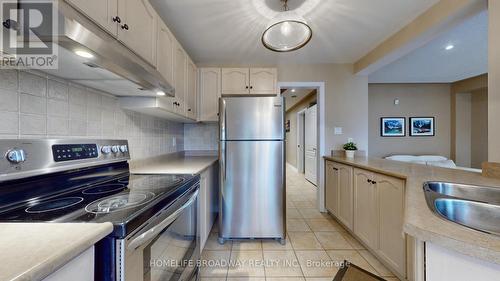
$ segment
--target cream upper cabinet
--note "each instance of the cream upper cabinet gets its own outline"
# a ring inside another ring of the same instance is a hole
[[[405,181],[400,179],[377,174],[375,180],[378,192],[379,218],[379,233],[378,254],[390,265],[400,273],[400,275],[405,276],[406,260],[406,241],[403,234],[404,206],[404,195]]]
[[[182,115],[185,115],[185,104],[186,86],[186,82],[187,70],[186,72],[187,64],[187,56],[183,49],[181,45],[176,41],[174,52],[174,78],[175,92],[176,108],[176,112]]]
[[[234,95],[247,94],[249,93],[250,83],[249,68],[222,68],[222,95]]]
[[[218,121],[219,105],[219,99],[221,96],[221,68],[199,68],[199,104],[198,108],[199,112],[199,121],[212,122]]]
[[[376,249],[378,246],[378,216],[377,195],[376,186],[374,183],[374,175],[370,172],[360,169],[354,168],[353,184],[354,188],[354,226],[353,231],[363,242],[371,248]]]
[[[259,95],[270,95],[277,94],[277,69],[273,68],[250,68],[250,94]]]
[[[325,203],[327,210],[331,212],[334,216],[338,217],[339,207],[339,188],[340,183],[339,178],[339,170],[333,162],[327,161],[326,164],[326,186],[325,195],[326,201]]]
[[[175,39],[171,32],[161,19],[158,17],[158,24],[157,47],[157,56],[156,54],[157,62],[157,69],[165,79],[169,83],[174,87],[174,57]]]
[[[118,13],[121,19],[121,23],[118,30],[118,39],[124,43],[129,48],[151,64],[155,65],[156,61],[157,23],[157,15],[153,8],[150,4],[148,0],[120,0],[118,4]]]
[[[222,68],[222,95],[244,95],[248,94],[257,95],[272,95],[277,94],[277,68]]]
[[[197,69],[195,64],[189,59],[187,59],[187,75],[186,79],[187,83],[186,88],[186,115],[188,118],[195,119],[197,118],[197,80]]]
[[[121,18],[118,14],[118,0],[66,0],[67,2],[89,18],[96,23],[112,34],[113,36],[117,36],[118,29],[121,22]]]

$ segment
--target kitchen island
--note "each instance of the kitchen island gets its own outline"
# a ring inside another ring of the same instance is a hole
[[[500,237],[474,230],[446,220],[433,213],[429,208],[426,201],[423,188],[424,183],[428,181],[443,181],[487,186],[500,187],[500,180],[484,177],[479,173],[467,171],[437,167],[365,157],[358,157],[351,159],[343,157],[330,156],[324,157],[327,163],[344,165],[353,169],[353,177],[354,195],[356,191],[356,175],[362,173],[385,176],[402,182],[403,188],[402,205],[402,231],[422,244],[430,244],[445,248],[482,262],[488,263],[493,267],[500,269]],[[410,263],[418,267],[418,259],[423,253],[416,248],[414,253],[408,257]],[[415,272],[408,272],[408,279],[418,281],[418,277],[410,279],[410,275],[419,276],[419,268],[414,268]],[[376,182],[368,177],[368,181]],[[363,189],[358,187],[358,193]],[[356,222],[353,227],[356,228]]]

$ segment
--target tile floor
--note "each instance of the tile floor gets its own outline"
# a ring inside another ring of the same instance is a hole
[[[281,245],[275,241],[264,240],[246,241],[228,241],[223,245],[219,245],[217,241],[217,225],[215,225],[205,247],[202,258],[209,266],[203,266],[201,270],[201,281],[207,281],[281,281],[331,281],[337,272],[339,263],[344,260],[348,260],[365,269],[390,281],[399,280],[384,266],[334,220],[330,215],[320,213],[316,208],[316,187],[307,181],[303,176],[287,166],[287,245]]]

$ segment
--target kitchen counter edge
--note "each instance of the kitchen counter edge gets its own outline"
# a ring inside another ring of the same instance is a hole
[[[0,256],[8,255],[8,257],[1,257],[2,263],[0,266],[0,280],[17,281],[35,281],[42,280],[62,267],[66,264],[112,232],[113,228],[113,224],[109,223],[0,223]]]

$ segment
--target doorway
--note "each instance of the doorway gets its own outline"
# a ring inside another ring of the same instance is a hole
[[[316,91],[316,129],[317,135],[315,143],[316,143],[316,159],[312,161],[316,163],[315,173],[317,186],[316,191],[316,204],[319,211],[324,212],[326,211],[324,201],[325,192],[324,191],[324,163],[321,158],[326,155],[325,134],[325,82],[279,82],[278,87],[281,94],[288,89],[312,89]],[[299,138],[295,135],[292,139],[288,133],[287,140],[287,147],[291,142],[293,145],[293,150],[291,149],[287,150],[287,166],[295,172],[298,172],[298,162],[296,162],[298,153],[297,141]],[[286,118],[287,128],[291,127],[292,119],[296,126],[300,119],[296,113],[293,118]],[[304,158],[304,173],[306,168],[305,157]],[[304,148],[305,146],[305,137],[304,139]],[[294,162],[294,165],[293,165],[289,162]]]

